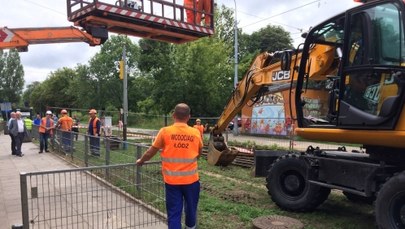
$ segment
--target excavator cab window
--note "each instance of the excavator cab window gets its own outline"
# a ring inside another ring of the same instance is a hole
[[[362,129],[393,129],[399,118],[405,99],[405,59],[404,26],[399,6],[393,3],[380,3],[357,8],[337,16],[314,28],[309,34],[305,43],[301,65],[305,64],[305,69],[300,67],[299,78],[296,89],[302,92],[296,96],[296,103],[299,125],[303,127],[316,127],[320,125],[339,128]],[[337,54],[340,49],[343,54],[334,56],[316,53],[316,49],[323,45],[332,46]],[[313,66],[321,66],[319,62],[324,66],[329,66],[325,70],[321,71]],[[322,85],[321,81],[325,81],[323,88],[318,89],[313,85]],[[332,63],[327,61],[333,59]]]
[[[403,65],[405,53],[404,48],[404,36],[403,31],[404,27],[399,10],[395,4],[389,3],[374,6],[361,10],[350,15],[349,25],[347,37],[348,43],[346,47],[346,63],[343,69],[343,78],[340,85],[341,91],[338,120],[337,125],[343,128],[347,127],[352,128],[364,128],[393,129],[398,118],[404,95],[404,85],[405,73],[401,67]]]

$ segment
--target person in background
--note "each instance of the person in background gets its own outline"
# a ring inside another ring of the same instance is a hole
[[[52,117],[53,118],[55,127],[58,125],[58,121],[59,119],[57,115],[55,114],[53,114]]]
[[[79,127],[80,123],[79,119],[78,119],[76,114],[74,114],[73,117],[73,123],[72,130],[74,133],[76,142],[78,139]]]
[[[39,153],[43,153],[43,150],[45,150],[45,152],[49,152],[48,147],[48,139],[51,135],[52,137],[52,132],[54,128],[54,122],[52,118],[52,113],[51,111],[47,111],[46,113],[46,117],[42,118],[40,124],[39,128],[40,142],[40,149]]]
[[[38,114],[37,112],[36,117],[33,122],[33,123],[35,126],[39,126],[41,122],[41,117],[39,113]]]
[[[15,112],[11,112],[10,115],[10,119],[8,121],[7,126],[9,133],[10,139],[11,137],[11,149],[12,153],[11,154],[13,155],[17,155],[16,150],[16,144],[14,135],[10,132],[10,126],[11,122],[15,119],[16,115],[16,113]]]
[[[33,121],[33,124],[34,126],[31,133],[33,138],[39,139],[39,131],[38,133],[40,122],[41,124],[41,116],[38,112],[36,115],[36,117]]]
[[[211,0],[198,0],[197,7],[198,12],[197,15],[196,20],[196,24],[199,25],[201,24],[202,12],[204,12],[205,22],[204,26],[210,27],[211,25],[212,9],[211,4]]]
[[[21,112],[17,111],[15,114],[15,119],[13,119],[10,123],[9,129],[10,133],[14,136],[15,140],[16,153],[15,155],[20,157],[24,156],[24,155],[21,150],[22,145],[26,132],[26,127],[21,117]]]
[[[61,110],[61,116],[62,116],[58,121],[57,127],[62,131],[62,147],[65,152],[66,153],[70,153],[72,149],[72,138],[71,134],[73,124],[73,120],[72,118],[68,116],[68,113],[66,109],[62,109],[64,110]]]
[[[25,117],[23,120],[26,127],[27,132],[26,133],[28,138],[31,139],[31,134],[32,136],[31,131],[32,131],[33,121],[29,118],[31,117]]]
[[[201,125],[201,121],[200,119],[196,119],[196,123],[193,127],[199,130],[200,134],[201,134],[201,138],[204,139],[203,136],[205,130],[206,132],[208,125],[207,123],[205,126],[203,125]]]
[[[161,149],[162,173],[165,184],[166,196],[166,205],[168,220],[168,229],[181,229],[181,219],[184,202],[185,220],[186,228],[196,228],[197,220],[197,209],[199,198],[200,186],[197,160],[201,154],[203,145],[200,132],[198,130],[187,125],[190,117],[190,109],[188,105],[184,103],[176,104],[173,116],[174,124],[170,126],[161,128],[151,147],[136,162],[137,166],[142,166],[145,162],[149,160]]]
[[[96,156],[100,156],[100,136],[101,122],[99,118],[97,118],[97,112],[95,109],[91,109],[89,112],[90,117],[88,127],[88,132],[87,130],[90,140],[90,149],[91,155]]]
[[[194,24],[195,24],[195,9],[197,9],[198,0],[184,0],[184,6],[186,9],[186,19],[187,23]]]

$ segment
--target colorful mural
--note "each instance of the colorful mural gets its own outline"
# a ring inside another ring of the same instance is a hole
[[[289,127],[291,126],[291,121],[286,120],[286,116],[284,106],[284,101],[280,92],[275,94],[271,94],[264,96],[262,102],[257,104],[253,107],[252,112],[251,120],[249,120],[249,124],[250,130],[245,129],[252,134],[282,135],[288,135],[289,131]]]

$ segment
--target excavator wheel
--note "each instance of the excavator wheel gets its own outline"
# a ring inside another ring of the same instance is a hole
[[[314,210],[314,209],[325,201],[330,193],[330,189],[312,184],[308,182],[307,178],[310,171],[310,166],[309,162],[299,155],[292,153],[290,153],[279,158],[271,165],[268,176],[266,180],[267,182],[268,193],[271,195],[271,199],[281,208],[285,210],[301,212],[306,212]]]
[[[405,183],[405,171],[391,177],[388,181],[384,183],[378,193],[377,198],[375,205],[375,215],[378,227],[382,229],[401,229],[405,228],[405,189],[404,191]]]
[[[223,136],[215,136],[211,135],[210,138],[208,147],[208,151],[207,160],[210,165],[221,166],[226,166],[232,163],[233,161],[236,157],[238,153],[238,151],[234,149],[229,149],[226,144]]]

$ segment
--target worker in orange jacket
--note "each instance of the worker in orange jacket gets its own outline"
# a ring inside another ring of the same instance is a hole
[[[184,0],[184,6],[186,9],[186,21],[191,24],[195,24],[195,10],[197,9],[197,5],[199,0]]]
[[[206,131],[207,128],[207,123],[206,125],[206,126],[205,126],[201,124],[201,120],[200,119],[196,119],[196,123],[193,127],[199,130],[200,134],[201,134],[201,138],[204,139],[203,137],[204,131]]]
[[[48,139],[51,135],[52,137],[52,132],[54,128],[54,122],[52,118],[52,113],[51,111],[47,111],[46,113],[46,117],[44,117],[40,120],[39,131],[40,149],[39,153],[43,153],[43,150],[45,150],[45,152],[49,152],[48,147]]]
[[[168,220],[168,229],[181,229],[181,218],[183,207],[183,201],[185,204],[185,220],[186,228],[196,228],[197,216],[197,209],[199,198],[200,187],[197,160],[201,154],[203,145],[200,133],[198,130],[187,125],[190,115],[190,109],[188,105],[184,103],[176,104],[173,116],[174,120],[174,124],[170,126],[161,128],[151,147],[145,152],[141,158],[136,161],[136,164],[140,166],[144,164],[144,162],[149,160],[161,149],[162,172],[166,191],[166,204]]]
[[[91,109],[89,112],[90,117],[88,127],[87,133],[88,133],[90,141],[90,149],[91,155],[99,157],[100,155],[100,138],[101,122],[99,118],[97,116],[97,112],[95,109]]]
[[[72,132],[73,120],[72,118],[68,116],[68,113],[66,109],[62,109],[64,110],[61,110],[61,116],[62,116],[58,121],[57,126],[61,131],[61,137],[62,147],[65,153],[70,153],[73,147],[72,146]]]
[[[205,22],[205,26],[211,27],[212,8],[211,4],[211,0],[198,0],[197,7],[197,11],[198,11],[196,19],[196,24],[200,25],[201,24],[202,12],[204,12]]]

